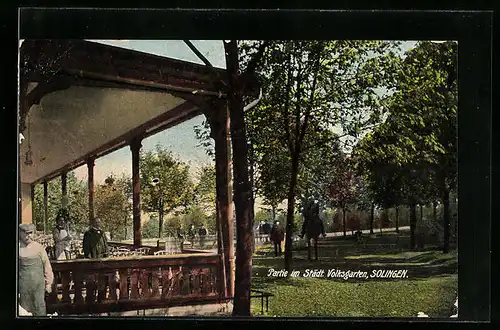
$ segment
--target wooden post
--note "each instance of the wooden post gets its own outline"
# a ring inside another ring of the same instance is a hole
[[[94,217],[94,171],[95,159],[91,158],[87,160],[88,174],[88,180],[89,202],[89,223],[91,223]]]
[[[44,195],[44,202],[43,200],[44,206],[44,214],[43,229],[45,235],[47,232],[48,211],[48,184],[46,180],[43,181]]]
[[[35,227],[38,232],[39,225],[38,227],[38,223],[35,223],[34,211],[35,201],[35,186],[33,183],[30,187],[31,189],[30,194],[31,192],[31,215],[32,223],[35,224]]]
[[[220,239],[218,242],[222,241],[222,245],[223,250],[226,287],[226,297],[230,297],[234,296],[234,279],[235,271],[234,248],[234,232],[232,218],[232,196],[231,173],[231,149],[229,124],[230,126],[228,110],[224,101],[215,104],[212,112],[208,115],[211,126],[211,134],[215,141],[216,184],[217,206],[217,220],[220,225]]]
[[[142,147],[140,138],[131,141],[130,146],[132,154],[132,174],[133,196],[133,232],[134,246],[138,247],[142,245],[141,236],[141,223],[140,200],[140,186],[139,163],[139,152],[141,147]]]
[[[62,196],[62,207],[65,208],[68,206],[67,186],[67,172],[63,172],[61,175]]]

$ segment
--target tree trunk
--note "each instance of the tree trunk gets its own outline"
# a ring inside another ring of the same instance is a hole
[[[219,248],[218,252],[222,257],[223,263],[222,267],[225,296],[227,297],[234,296],[234,278],[235,274],[234,255],[234,228],[232,218],[232,199],[231,176],[231,146],[229,140],[229,131],[230,121],[227,106],[225,102],[217,101],[212,103],[212,110],[207,115],[210,125],[212,138],[214,139],[216,176],[216,229],[218,233],[217,242]]]
[[[438,205],[437,201],[434,201],[433,204],[433,219],[437,224],[438,219],[437,221],[437,205]]]
[[[444,222],[443,229],[443,253],[447,253],[449,252],[450,240],[450,208],[449,195],[449,191],[445,186],[443,190],[443,195],[442,199],[443,203],[443,224]]]
[[[234,40],[224,42],[228,75],[229,81],[229,91],[228,95],[230,114],[230,128],[232,141],[233,161],[234,193],[234,200],[236,211],[236,234],[237,238],[236,247],[236,260],[234,306],[232,316],[250,316],[250,295],[252,271],[252,242],[251,205],[251,197],[252,193],[249,180],[248,169],[248,150],[244,118],[242,94],[243,90],[238,61],[238,53],[237,42]]]
[[[346,210],[345,206],[342,207],[343,219],[343,235],[345,238],[346,234]]]
[[[415,235],[417,218],[416,211],[416,203],[411,203],[410,206],[410,249],[414,251],[416,243]]]
[[[420,222],[422,225],[423,221],[423,208],[422,204],[419,205],[420,209]]]
[[[159,212],[159,239],[161,239],[163,231],[163,223],[164,213],[163,209],[160,209]]]
[[[371,204],[371,208],[370,225],[370,234],[374,234],[373,228],[374,218],[374,207],[375,209],[374,203]]]
[[[395,215],[396,232],[399,233],[399,206],[396,206],[395,209],[396,214]]]
[[[249,146],[250,163],[249,172],[250,184],[250,188],[252,192],[251,197],[251,208],[250,217],[252,229],[252,253],[256,252],[255,251],[255,225],[254,221],[255,215],[255,200],[254,179],[255,172],[254,169],[254,152],[253,143],[250,143]]]
[[[287,221],[286,226],[285,249],[284,257],[285,261],[285,269],[290,272],[292,265],[292,237],[291,233],[293,232],[294,224],[294,215],[295,199],[298,171],[299,160],[298,157],[298,152],[291,156],[292,158],[291,180],[288,193]]]

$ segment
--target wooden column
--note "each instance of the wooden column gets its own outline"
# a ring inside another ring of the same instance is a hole
[[[43,226],[44,234],[48,233],[47,232],[48,211],[48,185],[47,181],[43,181],[44,195],[44,199],[43,203],[44,207],[44,215]]]
[[[231,172],[231,150],[229,124],[229,114],[225,102],[218,102],[213,109],[208,115],[211,126],[211,134],[215,142],[216,183],[217,220],[220,225],[220,234],[224,258],[224,266],[226,273],[226,296],[234,296],[234,282],[235,268],[234,245],[234,228],[232,218],[232,195]]]
[[[61,175],[62,199],[62,207],[65,208],[68,206],[67,184],[67,173],[65,172],[64,171]]]
[[[94,212],[94,171],[95,159],[91,158],[87,160],[88,174],[88,181],[89,203],[89,223],[92,221],[95,215]]]
[[[33,183],[31,186],[31,215],[32,223],[35,224],[36,229],[38,232],[38,223],[35,223],[34,211],[35,199],[35,186]]]
[[[132,154],[132,174],[133,196],[133,230],[134,246],[138,247],[142,245],[141,230],[141,219],[140,196],[140,186],[139,163],[139,153],[141,146],[141,139],[138,138],[131,141],[130,146]]]

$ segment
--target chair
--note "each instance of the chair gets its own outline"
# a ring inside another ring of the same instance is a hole
[[[146,247],[141,247],[135,250],[136,251],[139,253],[144,254],[144,255],[149,254],[150,250],[150,248]]]
[[[163,250],[158,251],[154,252],[154,254],[155,256],[160,255],[169,255],[173,254],[169,251]]]

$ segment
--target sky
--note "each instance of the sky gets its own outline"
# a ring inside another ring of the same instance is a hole
[[[212,162],[203,147],[199,146],[194,131],[194,126],[202,124],[205,116],[199,116],[150,137],[142,141],[142,151],[153,150],[157,144],[164,145],[183,161],[190,163],[193,169]],[[88,40],[90,41],[143,52],[204,65],[203,63],[182,40]],[[131,152],[128,146],[95,160],[94,175],[96,183],[100,183],[111,174],[118,176],[124,174],[131,176]],[[190,40],[213,66],[225,69],[225,58],[222,40]],[[85,165],[74,170],[77,177],[83,180],[87,178],[87,169]],[[403,52],[415,45],[416,41],[405,41],[402,45]]]

